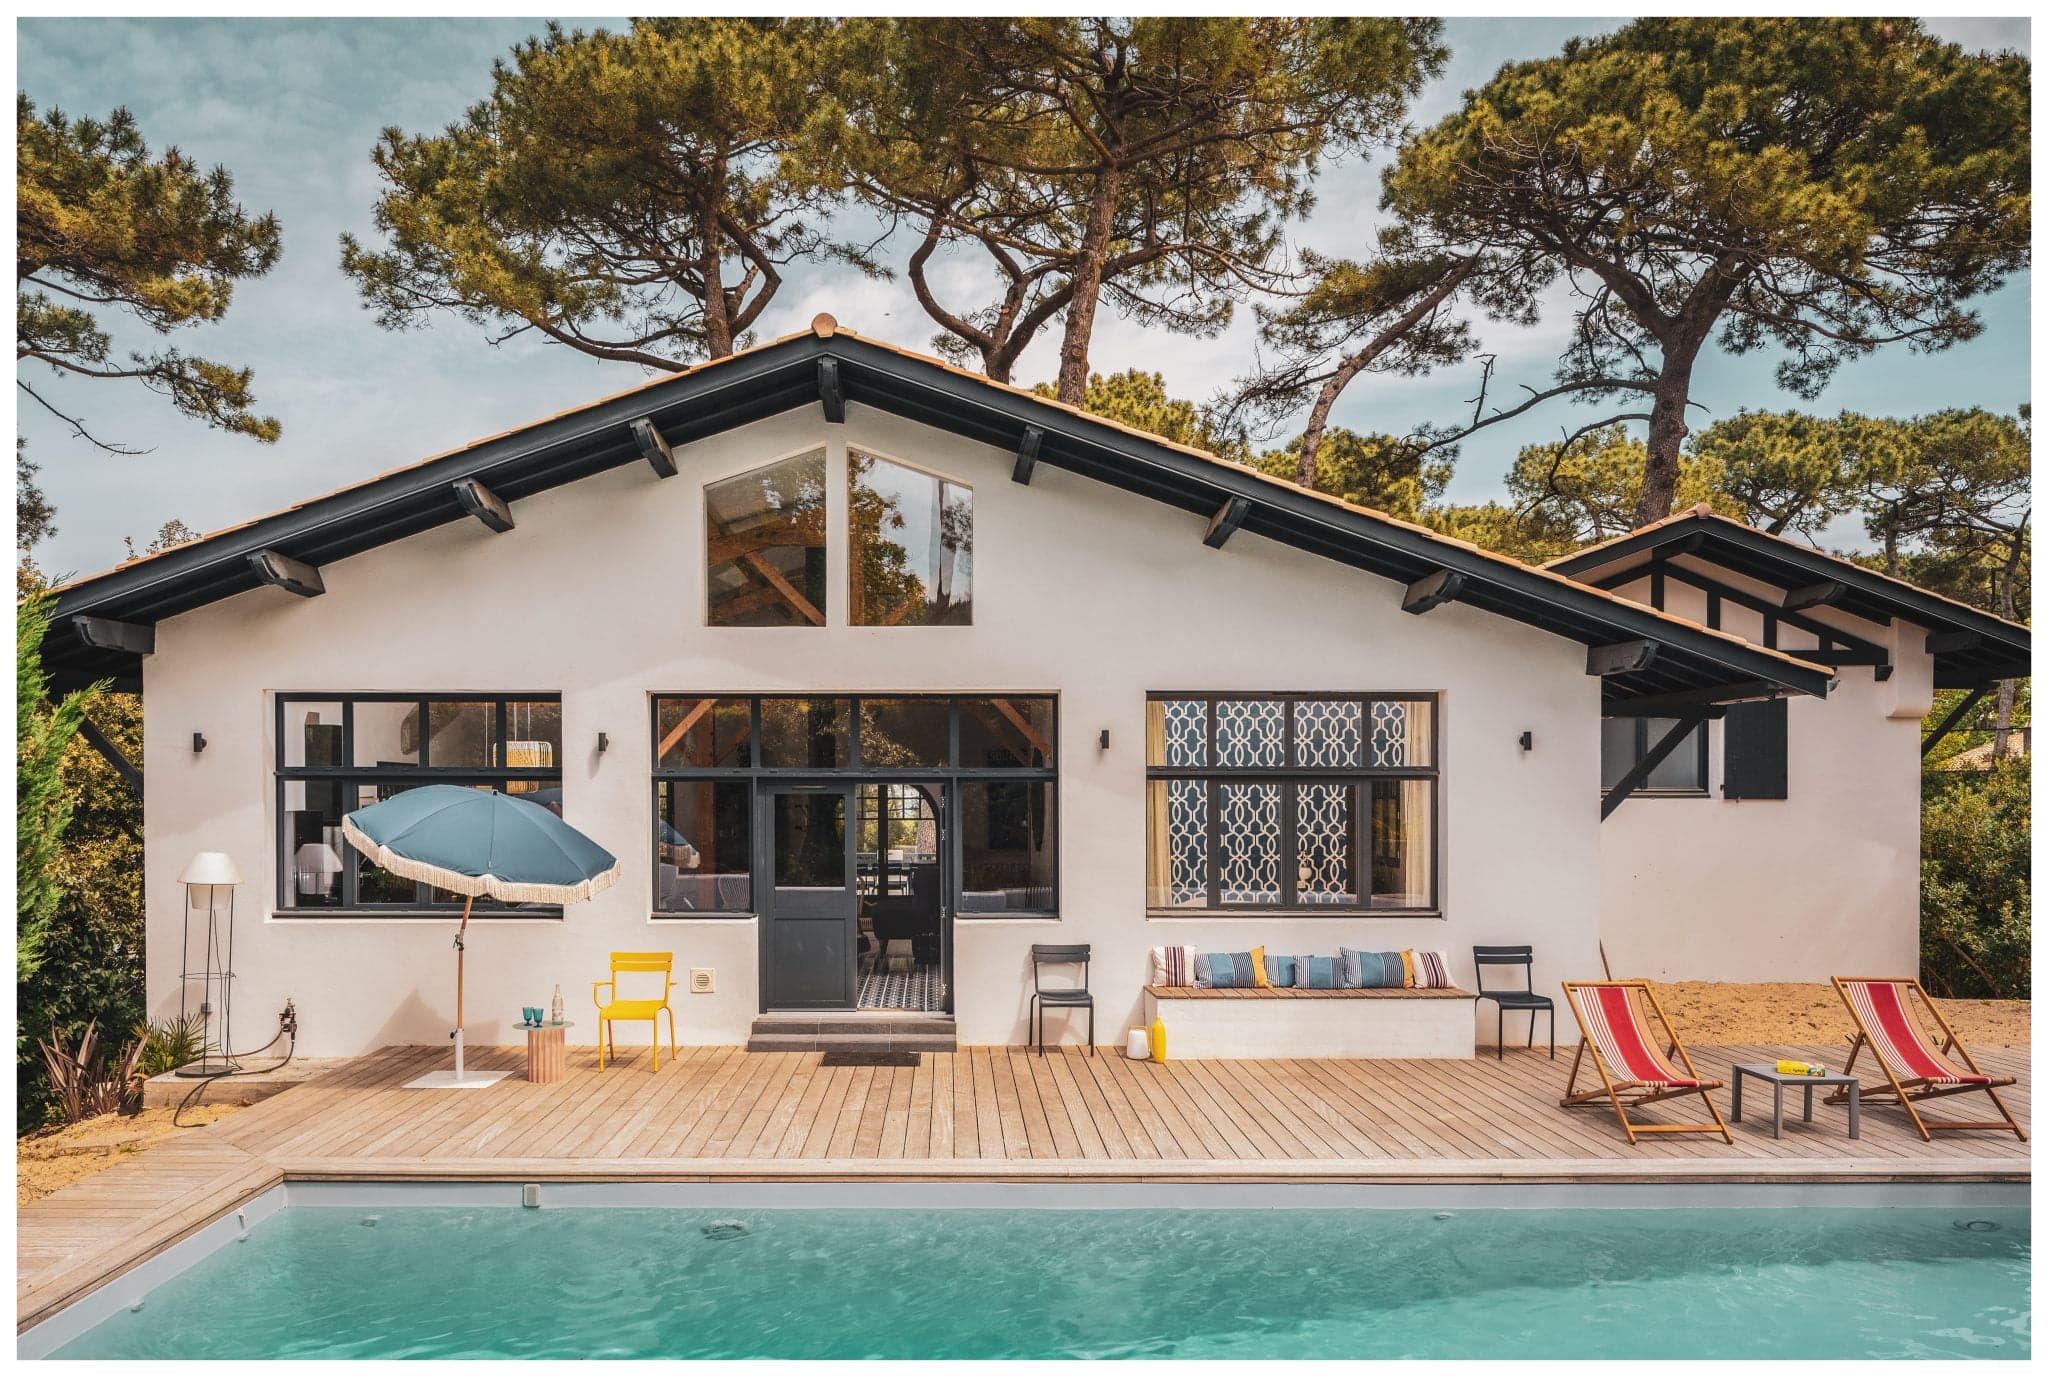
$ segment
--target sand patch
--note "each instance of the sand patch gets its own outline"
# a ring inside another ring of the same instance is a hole
[[[1654,982],[1655,992],[1681,1038],[1698,1045],[1780,1043],[1803,1045],[1841,1043],[1845,1054],[1855,1028],[1833,985],[1797,983]],[[2030,1001],[1944,1000],[1935,1003],[1967,1046],[2030,1046]]]
[[[17,1205],[23,1205],[96,1174],[190,1128],[172,1126],[174,1111],[170,1106],[146,1109],[134,1116],[106,1115],[61,1128],[43,1131],[17,1139]],[[231,1104],[207,1104],[185,1111],[181,1121],[186,1125],[207,1125],[244,1107]]]

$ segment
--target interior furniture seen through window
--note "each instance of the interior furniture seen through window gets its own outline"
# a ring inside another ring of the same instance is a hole
[[[952,811],[945,862],[953,908],[958,915],[1048,915],[1057,911],[1056,712],[1052,696],[1002,695],[743,696],[659,695],[653,699],[654,909],[663,915],[748,914],[754,910],[756,788],[767,781],[791,778],[918,782]]]
[[[854,448],[849,453],[850,600],[852,625],[871,626],[970,625],[972,619],[973,527],[970,487]]]
[[[713,626],[824,626],[827,618],[826,557],[825,450],[820,448],[704,486],[708,602],[707,623]]]
[[[1437,747],[1434,697],[1413,694],[1154,693],[1147,702],[1147,905],[1154,910],[1430,911],[1436,906]]]
[[[1611,790],[1676,723],[1676,719],[1648,717],[1608,717],[1602,719],[1601,756],[1601,790]],[[1689,796],[1705,794],[1707,771],[1705,722],[1689,732],[1652,772],[1636,793],[1650,795]]]
[[[562,813],[561,699],[555,694],[293,694],[276,696],[279,909],[299,912],[460,910],[462,897],[386,872],[358,854],[341,836],[342,815],[428,783],[499,789]],[[510,905],[479,898],[475,910],[555,911],[542,906]]]

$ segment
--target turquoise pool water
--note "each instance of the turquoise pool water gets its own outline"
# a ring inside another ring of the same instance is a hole
[[[57,1352],[71,1358],[716,1357],[1249,1357],[2024,1358],[2030,1355],[2029,1218],[2026,1210],[1760,1209],[1461,1211],[1359,1210],[569,1209],[292,1206]],[[739,1219],[739,1236],[709,1237],[706,1225]]]

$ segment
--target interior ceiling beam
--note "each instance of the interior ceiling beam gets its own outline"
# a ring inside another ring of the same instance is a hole
[[[1790,590],[1783,596],[1782,609],[1796,612],[1815,607],[1836,605],[1848,592],[1846,585],[1838,581],[1825,580],[1805,587]]]
[[[465,478],[452,485],[458,501],[464,510],[493,532],[504,533],[514,529],[515,521],[507,503],[476,478]]]
[[[82,643],[89,648],[138,655],[154,654],[154,626],[87,615],[78,615],[70,619],[73,628]]]
[[[1464,590],[1466,579],[1462,572],[1448,569],[1438,569],[1409,584],[1405,590],[1401,606],[1403,611],[1415,615],[1421,615],[1447,603],[1455,601]]]
[[[844,423],[846,416],[846,401],[838,361],[829,357],[820,359],[817,364],[818,392],[825,421],[833,424]]]
[[[1242,526],[1250,511],[1250,502],[1243,497],[1230,497],[1218,508],[1209,521],[1203,540],[1204,545],[1213,548],[1222,548],[1233,534]]]
[[[1646,639],[1636,639],[1609,644],[1589,646],[1587,652],[1586,671],[1588,675],[1605,676],[1639,672],[1648,668],[1657,658],[1660,648],[1657,642]]]
[[[1027,426],[1018,444],[1012,477],[1016,483],[1028,485],[1033,477],[1044,435],[1043,427]]]
[[[659,478],[673,478],[678,471],[674,453],[669,443],[648,417],[630,421],[629,429],[642,455]]]
[[[317,597],[326,591],[319,569],[315,566],[292,558],[274,549],[264,549],[249,553],[247,564],[261,582],[286,589],[299,597]]]

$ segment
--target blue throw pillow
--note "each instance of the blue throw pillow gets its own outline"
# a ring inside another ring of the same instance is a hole
[[[1344,964],[1344,988],[1399,988],[1404,986],[1406,978],[1404,965],[1399,952],[1369,952],[1340,947],[1340,955]]]
[[[1209,966],[1212,985],[1216,988],[1251,988],[1257,985],[1249,952],[1217,953],[1210,955]]]
[[[1341,958],[1325,956],[1301,956],[1294,958],[1295,986],[1299,988],[1324,989],[1342,988],[1338,982],[1341,977]]]
[[[1276,988],[1291,988],[1297,984],[1297,957],[1286,955],[1266,954],[1264,960],[1268,986]]]

